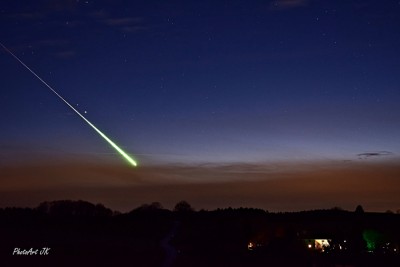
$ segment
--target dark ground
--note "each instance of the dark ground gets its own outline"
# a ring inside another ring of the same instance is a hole
[[[193,212],[188,204],[179,206],[174,212],[164,209],[157,203],[142,206],[126,214],[115,213],[101,205],[95,205],[82,201],[59,201],[44,203],[35,209],[8,208],[0,210],[0,266],[174,266],[178,267],[182,266],[400,266],[399,246],[400,242],[400,214],[380,213],[348,212],[339,209],[290,213],[269,213],[263,210],[249,209],[230,209]],[[332,246],[321,252],[308,248],[305,240],[309,240],[315,238],[330,238]],[[12,255],[15,248],[26,249],[40,249],[44,247],[50,247],[49,255]],[[337,245],[346,240],[346,248],[339,250]],[[256,245],[253,250],[248,250],[249,241]],[[169,246],[165,240],[171,240]]]

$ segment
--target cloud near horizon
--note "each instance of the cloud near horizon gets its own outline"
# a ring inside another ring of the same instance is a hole
[[[35,164],[23,167],[1,167],[0,190],[0,206],[37,206],[40,202],[64,199],[80,199],[97,203],[102,203],[115,210],[128,211],[144,203],[158,201],[168,208],[172,208],[174,204],[183,199],[188,201],[197,209],[211,209],[229,207],[253,207],[276,211],[287,211],[339,207],[352,210],[360,203],[368,211],[385,211],[389,209],[396,210],[400,208],[400,165],[393,163],[357,163],[351,162],[346,164],[328,163],[296,164],[245,164],[192,166],[186,165],[179,166],[171,165],[139,167],[135,169],[120,165],[105,165],[74,163],[67,163],[47,165]]]
[[[380,157],[385,156],[389,156],[394,155],[394,153],[387,151],[378,151],[376,152],[367,152],[358,154],[356,155],[360,158]]]

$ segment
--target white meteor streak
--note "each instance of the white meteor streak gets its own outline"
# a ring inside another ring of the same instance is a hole
[[[87,123],[102,137],[118,152],[131,164],[136,167],[138,165],[137,164],[134,159],[133,159],[126,153],[120,148],[110,139],[103,133],[98,129],[88,120],[77,110],[69,103],[59,94],[48,84],[39,76],[22,61],[15,55],[6,47],[1,43],[0,44],[1,46],[21,64],[28,70],[37,78],[47,87],[66,104],[76,113]]]

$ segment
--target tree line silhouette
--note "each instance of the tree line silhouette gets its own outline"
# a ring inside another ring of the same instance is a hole
[[[175,228],[170,244],[176,249],[177,256],[171,266],[331,266],[340,265],[363,266],[400,266],[399,252],[400,236],[400,215],[393,213],[366,213],[360,204],[354,211],[346,211],[337,207],[332,209],[294,212],[283,212],[273,213],[266,210],[251,208],[226,208],[209,211],[203,210],[196,211],[187,201],[179,201],[172,210],[165,209],[160,202],[144,204],[125,213],[114,211],[101,204],[94,204],[84,201],[61,200],[41,203],[35,208],[0,208],[0,260],[7,266],[72,266],[161,266],[166,255],[159,243]],[[24,249],[50,247],[49,256],[44,257],[11,255],[15,248]],[[328,239],[330,246],[318,251],[313,242],[317,239]]]

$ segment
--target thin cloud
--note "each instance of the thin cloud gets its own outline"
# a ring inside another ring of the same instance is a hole
[[[109,17],[109,15],[105,10],[101,9],[102,10],[97,10],[93,12],[89,13],[89,17],[90,16],[96,19],[105,19]]]
[[[59,0],[57,1],[45,0],[42,5],[44,10],[46,10],[49,12],[69,11],[70,12],[76,11],[79,7],[80,6],[84,4],[79,2],[80,1],[72,0]]]
[[[7,17],[11,19],[24,20],[35,20],[42,19],[46,16],[45,15],[44,13],[32,12],[28,12],[24,13],[17,13],[9,14]]]
[[[106,25],[113,26],[131,26],[142,22],[143,20],[142,18],[138,17],[123,17],[119,18],[110,18],[103,20]]]
[[[67,51],[62,51],[54,53],[53,55],[58,58],[67,59],[74,57],[76,54],[76,52],[72,50],[65,50]]]
[[[389,156],[394,154],[394,153],[387,151],[378,151],[376,152],[367,152],[358,154],[356,155],[360,158],[380,157],[385,156]]]
[[[32,43],[32,46],[38,47],[49,46],[55,46],[59,47],[60,46],[64,46],[69,45],[70,42],[64,39],[43,39]]]
[[[148,28],[144,26],[127,26],[122,28],[122,31],[128,33],[134,33],[140,31],[146,30]]]
[[[354,209],[356,205],[361,204],[368,210],[381,211],[389,209],[397,209],[400,198],[398,191],[400,184],[398,177],[400,170],[399,165],[394,163],[358,163],[336,166],[331,163],[306,165],[310,167],[287,164],[280,166],[265,164],[236,164],[220,166],[175,166],[171,165],[157,166],[144,166],[134,169],[122,164],[107,164],[76,161],[71,163],[35,164],[25,164],[21,166],[8,166],[0,167],[0,202],[4,206],[36,206],[40,202],[58,199],[82,199],[93,202],[100,202],[113,209],[127,211],[144,203],[159,201],[166,207],[173,207],[177,201],[184,199],[198,209],[204,208],[209,209],[228,207],[256,207],[276,211],[282,211],[327,208],[337,206],[347,209]]]
[[[79,1],[73,0],[60,0],[56,1],[48,0],[42,1],[37,1],[36,6],[38,7],[38,11],[32,12],[19,12],[11,13],[5,16],[11,19],[22,20],[36,20],[43,19],[50,14],[61,11],[74,13],[78,9],[80,5]]]
[[[295,8],[307,6],[309,4],[309,0],[277,0],[272,2],[270,8],[274,10],[282,10]]]
[[[113,18],[103,17],[100,21],[106,25],[112,27],[118,28],[120,30],[125,33],[134,33],[148,29],[148,27],[144,26],[143,23],[143,18],[139,17],[125,17]]]

